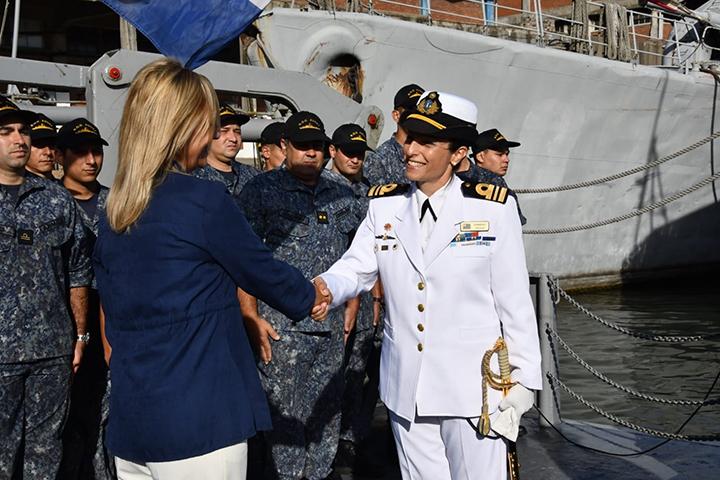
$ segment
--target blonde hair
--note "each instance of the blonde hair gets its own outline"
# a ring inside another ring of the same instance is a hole
[[[178,61],[167,59],[161,59],[147,65],[140,70],[130,86],[120,125],[118,168],[107,202],[107,216],[110,227],[116,232],[123,233],[136,223],[147,207],[155,187],[162,182],[174,163],[198,135],[204,135],[214,131],[218,116],[218,102],[214,89],[207,78],[184,68]]]

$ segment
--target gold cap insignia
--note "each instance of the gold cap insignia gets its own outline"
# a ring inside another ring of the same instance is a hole
[[[317,123],[314,119],[305,119],[300,122],[299,123],[298,127],[300,130],[309,129],[322,130],[322,129]]]
[[[78,134],[85,133],[89,133],[95,135],[99,135],[99,132],[91,125],[85,123],[81,123],[73,127],[73,133]]]
[[[35,131],[40,130],[50,130],[55,131],[55,128],[48,121],[44,119],[40,119],[32,124],[31,126],[31,130]]]
[[[418,112],[428,115],[433,115],[442,111],[442,106],[439,100],[437,92],[430,92],[417,106]]]

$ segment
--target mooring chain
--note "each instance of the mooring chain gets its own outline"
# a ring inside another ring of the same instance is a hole
[[[577,362],[597,378],[619,390],[641,399],[664,404],[685,406],[712,405],[720,404],[720,399],[715,399],[703,401],[669,399],[655,396],[636,391],[618,383],[604,375],[586,362],[560,337],[558,333],[553,330],[548,326],[545,331],[557,340],[566,352]]]
[[[524,229],[522,233],[531,235],[544,234],[552,234],[567,233],[585,230],[620,222],[649,212],[658,208],[662,207],[719,179],[720,179],[720,171],[689,187],[666,198],[619,216],[591,223],[572,226],[546,229]]]
[[[600,415],[620,425],[646,434],[668,439],[704,442],[705,441],[715,441],[720,440],[720,435],[684,435],[673,433],[665,432],[641,426],[620,418],[604,410],[583,398],[580,394],[576,393],[551,373],[548,371],[547,376],[550,381],[559,386],[567,393],[576,400]]]
[[[556,281],[549,277],[548,281],[561,297],[587,316],[607,327],[624,334],[637,338],[645,340],[668,343],[695,342],[708,340],[707,336],[675,336],[653,335],[641,333],[625,328],[609,322],[603,319],[590,311],[574,299],[558,285]]]
[[[600,184],[615,180],[656,167],[670,160],[683,155],[719,137],[720,137],[720,130],[707,137],[674,153],[648,163],[628,170],[604,177],[563,186],[550,187],[544,188],[536,188],[514,189],[515,193],[520,194],[531,194],[557,192],[571,190]]]

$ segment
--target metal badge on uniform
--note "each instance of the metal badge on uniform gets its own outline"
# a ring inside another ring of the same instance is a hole
[[[461,232],[485,232],[489,231],[489,221],[465,221],[461,222],[460,229]]]
[[[33,245],[33,232],[32,230],[28,230],[20,229],[22,230],[18,230],[18,243],[22,245]]]
[[[317,216],[317,219],[318,223],[323,224],[327,224],[329,223],[328,216],[327,212],[323,211],[318,211],[316,212]]]

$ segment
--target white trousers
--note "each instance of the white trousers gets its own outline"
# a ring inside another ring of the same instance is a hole
[[[416,416],[412,423],[390,412],[391,427],[394,435],[403,480],[506,480],[506,446],[502,439],[480,438],[464,418]]]
[[[125,480],[245,480],[247,471],[247,441],[219,449],[204,455],[175,461],[161,462],[149,462],[142,465],[115,457],[118,479]]]

